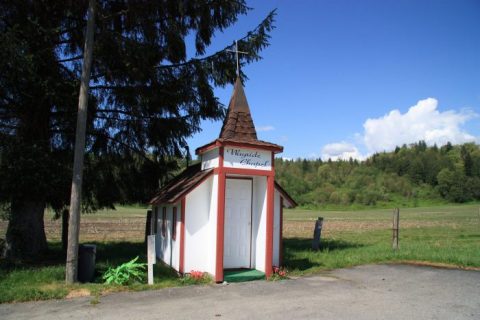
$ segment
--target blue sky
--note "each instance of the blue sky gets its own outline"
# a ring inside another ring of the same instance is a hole
[[[272,9],[277,8],[276,29],[272,32],[271,45],[262,52],[263,59],[243,68],[249,79],[245,84],[245,91],[260,139],[284,145],[283,157],[362,158],[374,152],[392,149],[396,145],[423,140],[430,144],[442,144],[447,141],[458,143],[473,141],[480,143],[480,0],[443,0],[313,1],[248,1],[253,10],[246,16],[242,16],[236,25],[215,37],[210,53],[222,48],[255,27]],[[203,131],[188,140],[192,150],[215,139],[221,128],[221,122],[204,121],[202,125]],[[215,91],[222,102],[227,105],[233,88],[229,86]]]

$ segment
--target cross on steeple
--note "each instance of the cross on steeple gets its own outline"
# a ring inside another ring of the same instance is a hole
[[[238,51],[238,43],[235,39],[235,50],[226,50],[229,52],[234,52],[236,55],[237,73],[237,77],[241,76],[240,75],[239,66],[239,53],[244,54],[249,54],[246,52]]]

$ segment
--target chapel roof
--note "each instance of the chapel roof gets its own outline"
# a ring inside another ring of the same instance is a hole
[[[207,178],[211,174],[213,173],[213,169],[205,170],[201,171],[201,162],[190,166],[177,176],[171,180],[158,191],[155,195],[152,200],[150,200],[149,204],[154,205],[154,204],[175,203],[185,195],[187,194]]]
[[[275,152],[279,152],[283,151],[283,147],[276,144],[264,141],[258,139],[255,127],[243,87],[240,78],[237,77],[229,104],[226,117],[225,118],[220,133],[219,138],[210,143],[196,149],[197,154],[201,152],[212,145],[219,144],[240,144],[253,147],[270,149]]]
[[[208,178],[214,171],[213,169],[201,170],[201,162],[190,166],[177,176],[170,181],[158,191],[149,203],[151,205],[172,204],[176,203],[189,193]],[[298,205],[279,184],[275,180],[275,187],[278,192],[280,192],[287,202],[283,204],[288,207],[294,207]]]
[[[237,78],[234,87],[233,93],[229,103],[227,114],[222,127],[219,137],[219,139],[226,139],[250,141],[254,141],[258,140],[256,131],[251,114],[250,110],[240,78]]]

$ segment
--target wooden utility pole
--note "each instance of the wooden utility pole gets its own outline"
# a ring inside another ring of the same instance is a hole
[[[82,69],[78,108],[73,171],[70,206],[70,211],[68,234],[68,239],[66,265],[66,283],[69,284],[76,282],[78,273],[78,253],[80,220],[80,210],[82,191],[83,170],[85,147],[87,114],[90,74],[92,61],[94,34],[96,6],[95,0],[89,0],[87,28],[85,42]]]
[[[398,250],[399,246],[399,208],[395,208],[393,212],[393,225],[392,232],[393,230],[392,239],[392,246],[393,250]]]

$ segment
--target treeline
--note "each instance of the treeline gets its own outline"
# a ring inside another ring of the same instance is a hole
[[[392,152],[377,153],[362,162],[352,159],[345,161],[323,161],[319,159],[311,160],[305,159],[287,160],[279,158],[275,162],[277,180],[294,198],[302,207],[355,206],[413,206],[446,202],[461,203],[471,201],[480,200],[480,146],[473,143],[468,143],[454,146],[448,143],[440,148],[436,146],[428,147],[423,140],[415,144],[399,146]]]

